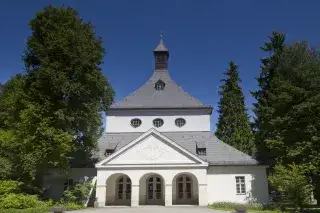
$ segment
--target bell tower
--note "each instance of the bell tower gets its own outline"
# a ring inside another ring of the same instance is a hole
[[[155,64],[155,70],[166,70],[168,69],[168,65],[169,51],[165,45],[164,44],[163,39],[163,35],[161,32],[161,36],[160,41],[158,45],[154,50]]]

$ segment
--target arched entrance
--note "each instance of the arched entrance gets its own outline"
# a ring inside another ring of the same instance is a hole
[[[140,193],[139,191],[140,199],[140,205],[164,205],[164,180],[160,175],[156,174],[152,173],[154,174],[147,174],[142,177],[141,178],[139,182],[140,184]]]
[[[198,203],[198,183],[197,179],[194,175],[188,173],[184,174],[177,174],[173,180],[173,204],[183,205],[184,204],[188,204],[197,205]]]
[[[123,174],[115,174],[111,176],[110,176],[107,181],[106,194],[106,205],[131,205],[131,180],[127,175]]]
[[[127,205],[131,205],[131,181],[129,177],[127,176],[122,176],[118,178],[116,185],[116,199],[117,203]]]

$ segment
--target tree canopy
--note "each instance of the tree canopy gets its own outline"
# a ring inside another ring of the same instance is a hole
[[[30,22],[31,35],[28,39],[26,49],[23,58],[25,65],[25,72],[13,77],[3,85],[0,100],[0,128],[0,155],[14,162],[14,171],[19,171],[11,175],[17,179],[40,182],[41,177],[49,168],[56,167],[65,169],[75,162],[79,164],[74,166],[83,166],[91,157],[101,132],[102,118],[102,113],[107,110],[113,100],[114,92],[106,77],[102,73],[101,66],[105,52],[101,38],[97,37],[91,23],[83,21],[75,10],[69,7],[57,7],[49,6],[40,11]],[[78,154],[81,156],[81,160],[72,161]]]

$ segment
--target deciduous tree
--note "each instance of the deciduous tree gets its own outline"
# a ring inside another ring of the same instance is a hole
[[[23,57],[26,72],[11,79],[4,87],[0,102],[0,107],[4,116],[1,120],[2,130],[0,137],[0,150],[14,155],[14,165],[20,174],[24,174],[23,179],[34,180],[39,183],[46,171],[51,167],[66,168],[72,163],[77,162],[79,166],[83,166],[91,158],[91,154],[96,147],[96,142],[99,137],[102,123],[102,113],[107,110],[113,99],[114,93],[107,79],[102,73],[101,66],[105,52],[100,38],[96,36],[92,23],[83,21],[76,11],[69,7],[58,7],[48,6],[41,11],[30,21],[31,35],[27,41],[27,46]],[[73,153],[85,153],[86,159],[79,159],[72,161],[77,155]]]

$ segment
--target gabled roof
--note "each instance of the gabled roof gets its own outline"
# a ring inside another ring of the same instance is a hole
[[[206,148],[206,155],[198,155],[198,157],[207,162],[211,165],[256,165],[259,163],[250,156],[236,149],[221,141],[210,132],[160,132],[164,135],[180,146],[192,153],[192,154],[197,155],[196,148],[198,144],[198,147]],[[104,153],[106,149],[114,149],[117,151],[142,135],[144,133],[104,133],[102,137],[98,140],[99,154],[100,161],[105,158]]]
[[[191,152],[187,149],[179,144],[174,142],[173,140],[166,136],[166,135],[159,132],[156,129],[152,128],[151,129],[144,133],[142,133],[131,141],[129,141],[125,144],[122,144],[122,147],[118,146],[117,145],[117,150],[113,155],[109,156],[102,160],[98,163],[96,165],[100,166],[113,159],[120,155],[121,153],[126,152],[139,143],[143,142],[145,139],[151,136],[154,136],[160,140],[164,143],[168,145],[173,149],[180,152],[182,155],[182,152],[185,157],[191,158],[193,162],[191,163],[204,164],[202,165],[206,166],[209,164],[198,156]]]
[[[141,87],[131,94],[120,101],[111,105],[110,109],[150,108],[211,108],[211,107],[202,103],[197,99],[193,97],[186,92],[171,79],[167,70],[156,70],[147,82]],[[159,80],[164,81],[165,85],[163,90],[155,90],[155,83]]]

